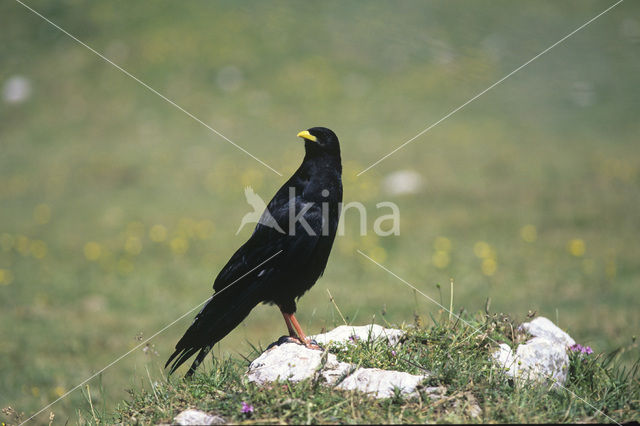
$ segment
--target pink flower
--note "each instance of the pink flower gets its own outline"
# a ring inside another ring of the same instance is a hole
[[[581,352],[579,353],[584,354],[588,355],[593,353],[592,347],[588,346],[585,347],[579,344],[575,344],[571,346],[570,345],[569,350],[573,352]]]
[[[569,349],[573,352],[582,352],[583,348],[584,349],[581,344],[575,344],[569,347]]]
[[[242,403],[242,407],[241,411],[243,414],[247,414],[255,412],[254,411],[254,407],[251,405],[243,401]]]

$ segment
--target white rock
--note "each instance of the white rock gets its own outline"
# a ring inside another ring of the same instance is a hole
[[[566,346],[571,346],[575,344],[575,340],[572,338],[565,332],[558,327],[551,321],[544,317],[538,317],[530,321],[521,325],[520,328],[528,332],[533,336],[538,337],[544,337],[548,339],[553,340]]]
[[[327,385],[335,386],[339,389],[361,391],[378,398],[387,398],[394,395],[394,389],[398,388],[404,396],[415,396],[420,384],[429,375],[413,375],[408,373],[370,368],[359,368],[355,365],[338,361],[334,354],[308,348],[296,343],[283,343],[269,348],[250,364],[247,374],[249,381],[262,384],[280,380],[296,382],[309,378],[322,378]],[[379,326],[348,327],[344,326],[325,334],[312,337],[321,343],[334,342],[348,342],[351,336],[356,335],[363,339],[385,337],[390,341],[397,342],[403,332],[399,330],[385,329]],[[423,390],[434,398],[443,393],[441,388],[424,388]]]
[[[541,383],[551,382],[553,386],[563,385],[566,381],[569,364],[569,359],[566,348],[576,342],[566,333],[558,328],[549,320],[543,317],[539,317],[530,322],[522,324],[521,327],[535,337],[518,346],[515,352],[506,344],[500,344],[498,349],[492,355],[497,364],[504,369],[506,374],[510,376]]]
[[[512,376],[516,376],[516,369],[515,371],[516,360],[512,350],[509,345],[505,343],[501,343],[496,351],[492,353],[493,359],[497,362],[500,367],[504,368],[508,375]]]
[[[569,365],[569,358],[564,346],[543,337],[534,337],[525,344],[517,346],[516,357],[522,364],[521,373],[521,377],[526,377],[531,380],[542,381],[551,378],[553,383],[565,384]]]
[[[179,414],[173,419],[176,424],[181,425],[209,425],[224,424],[226,419],[216,415],[211,415],[205,412],[198,410],[193,409],[189,409],[184,411]]]
[[[384,370],[373,368],[358,368],[357,370],[345,378],[337,387],[338,389],[351,390],[355,390],[370,394],[378,398],[388,398],[394,396],[394,389],[398,388],[403,395],[416,395],[417,388],[427,376],[418,376],[403,372]]]
[[[422,188],[424,184],[424,179],[419,173],[413,170],[401,170],[392,173],[386,176],[383,181],[383,187],[386,193],[393,195],[413,194],[419,192]]]
[[[2,94],[3,98],[6,103],[15,104],[24,102],[30,97],[32,89],[31,86],[31,81],[26,77],[19,75],[15,75],[6,80],[4,84]]]
[[[309,349],[302,345],[295,343],[284,343],[278,346],[274,346],[264,352],[249,365],[248,377],[250,381],[262,384],[279,380],[288,380],[293,382],[297,382],[313,376],[321,366],[323,359],[324,351]],[[331,371],[335,371],[338,376],[350,368],[348,364],[338,362],[335,355],[327,353],[326,355],[325,370]]]
[[[339,326],[327,333],[309,336],[321,345],[325,345],[332,342],[339,343],[347,343],[352,342],[354,337],[360,340],[368,341],[370,339],[386,338],[391,345],[396,345],[405,332],[398,329],[385,328],[376,324],[361,326],[346,326],[348,325]]]

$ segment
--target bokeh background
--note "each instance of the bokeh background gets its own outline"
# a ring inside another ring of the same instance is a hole
[[[612,4],[607,1],[272,2],[150,2],[28,1],[29,5],[282,173],[278,176],[12,0],[0,4],[0,366],[0,405],[31,414],[208,297],[215,274],[251,233],[250,226],[235,235],[243,215],[251,210],[242,192],[248,184],[267,200],[297,167],[304,153],[295,133],[318,124],[332,128],[342,141],[345,201],[360,201],[368,207],[367,236],[361,236],[355,210],[346,214],[346,235],[337,238],[326,274],[298,305],[301,324],[312,334],[342,322],[327,294],[328,288],[349,323],[412,323],[417,315],[427,324],[439,308],[357,253],[358,248],[448,307],[450,277],[455,280],[453,308],[476,312],[491,298],[491,308],[524,319],[529,310],[545,315],[599,353],[622,348],[625,363],[639,357],[632,339],[638,332],[640,259],[638,210],[640,206],[640,3],[626,1],[403,149],[357,178],[357,173]],[[109,409],[127,396],[126,390],[162,380],[162,365],[191,320],[191,314],[90,383],[94,409]],[[216,356],[248,354],[252,345],[264,347],[287,331],[277,309],[262,305],[215,350]],[[394,201],[401,210],[401,236],[378,237],[372,233],[374,220],[389,210],[375,208],[380,201]],[[58,420],[76,422],[78,410],[87,410],[87,398],[77,391],[51,408]]]

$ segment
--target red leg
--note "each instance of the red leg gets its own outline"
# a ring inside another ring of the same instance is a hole
[[[297,333],[298,337],[305,346],[310,349],[321,349],[319,346],[312,343],[310,341],[303,332],[301,327],[294,315],[295,314],[290,314],[289,320],[295,329],[296,333]]]
[[[288,313],[287,315],[285,312],[281,310],[281,312],[282,314],[288,329],[289,335],[290,337],[297,338],[296,332],[293,327]]]

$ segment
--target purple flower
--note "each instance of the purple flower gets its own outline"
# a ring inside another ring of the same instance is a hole
[[[244,415],[245,414],[253,413],[254,409],[255,408],[251,405],[243,401],[242,403],[242,407],[241,411]]]
[[[360,340],[359,336],[355,335],[351,335],[349,338],[349,339],[351,342],[355,342],[359,340]]]
[[[582,345],[578,344],[575,344],[569,347],[569,349],[573,352],[582,352],[583,350],[584,349]]]
[[[392,350],[391,353],[393,357],[394,355],[394,358],[397,354],[395,350]]]
[[[569,350],[573,352],[579,352],[579,353],[588,355],[593,353],[592,347],[588,346],[585,347],[579,344],[575,344],[571,346],[570,345]]]

